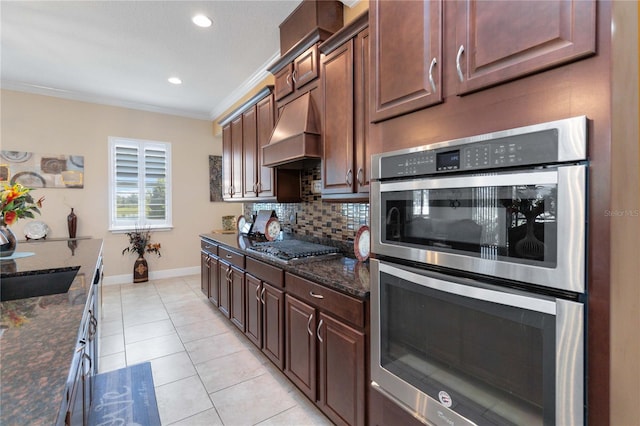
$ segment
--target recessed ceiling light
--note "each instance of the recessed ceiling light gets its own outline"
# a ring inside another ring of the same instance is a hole
[[[173,84],[178,85],[182,84],[182,80],[180,78],[176,77],[170,77],[168,80],[169,82]]]
[[[192,22],[196,25],[200,27],[206,28],[211,26],[212,24],[212,20],[206,16],[201,14],[197,15],[196,15],[192,18]]]

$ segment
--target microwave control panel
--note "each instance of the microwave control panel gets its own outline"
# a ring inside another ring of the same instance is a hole
[[[382,156],[380,160],[380,179],[446,173],[458,171],[471,171],[521,166],[532,166],[557,163],[559,158],[558,149],[558,131],[554,129],[547,129],[541,131],[510,136],[489,140],[469,142],[462,144],[453,144],[443,147],[435,147],[431,150],[428,145],[423,149],[396,155]]]

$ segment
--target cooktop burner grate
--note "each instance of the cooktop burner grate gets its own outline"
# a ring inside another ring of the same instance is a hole
[[[281,240],[283,241],[263,242],[254,243],[249,249],[267,255],[271,256],[281,261],[288,263],[295,263],[321,260],[336,256],[340,251],[338,248],[299,240]]]

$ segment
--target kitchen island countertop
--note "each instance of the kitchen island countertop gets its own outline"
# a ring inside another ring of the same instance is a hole
[[[237,234],[219,234],[209,233],[200,235],[200,237],[206,239],[235,251],[281,268],[286,271],[358,298],[363,299],[368,299],[370,290],[369,277],[369,267],[368,262],[362,263],[353,258],[340,255],[335,258],[294,264],[285,264],[267,255],[247,249],[251,242],[247,238]]]
[[[2,406],[0,424],[13,425],[48,425],[55,424],[76,346],[81,321],[88,295],[96,273],[102,249],[102,239],[77,240],[20,242],[16,251],[34,255],[0,263],[2,267],[1,279],[17,276],[48,273],[75,266],[81,266],[67,293],[1,302],[0,338],[1,352],[1,396]]]

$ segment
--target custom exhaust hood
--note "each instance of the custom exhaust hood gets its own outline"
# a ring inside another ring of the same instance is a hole
[[[316,110],[312,99],[309,93],[305,94],[287,104],[281,114],[272,133],[269,144],[263,147],[263,166],[295,169],[303,169],[309,167],[321,159],[322,151],[321,135],[316,116]]]

